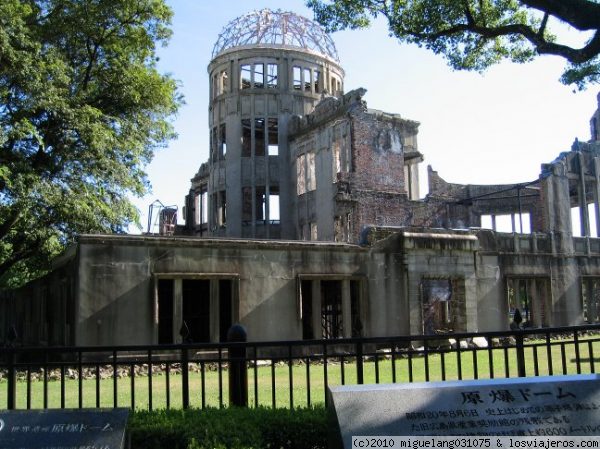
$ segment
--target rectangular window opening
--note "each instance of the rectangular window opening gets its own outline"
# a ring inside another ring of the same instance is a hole
[[[246,89],[251,88],[252,84],[252,76],[251,65],[247,64],[249,65],[242,65],[240,71],[240,75],[241,89]]]
[[[276,223],[280,221],[280,214],[279,191],[279,186],[270,186],[269,193],[269,220]]]
[[[263,88],[264,86],[264,66],[261,62],[260,64],[255,64],[254,67],[254,87],[257,88]]]
[[[217,221],[218,225],[222,227],[226,226],[226,191],[219,191],[218,198]]]
[[[311,91],[312,80],[311,71],[310,69],[306,68],[304,70],[304,90],[307,91]]]
[[[320,72],[315,70],[313,73],[314,75],[313,83],[314,87],[314,91],[315,93],[319,93],[320,91],[320,86],[319,88],[320,82]]]
[[[221,93],[228,93],[229,91],[229,80],[228,73],[226,70],[221,72],[221,89],[222,87]]]
[[[302,90],[302,81],[301,76],[302,78],[302,72],[300,67],[294,65],[293,70],[293,89],[296,90]]]
[[[255,214],[256,212],[255,220],[258,222],[263,222],[266,216],[266,190],[264,186],[256,186],[255,189]]]
[[[342,294],[341,281],[321,280],[321,312],[322,338],[328,339],[343,338],[342,306]]]
[[[276,64],[268,64],[267,67],[267,88],[277,88],[278,86],[278,65]]]
[[[278,156],[278,118],[268,118],[268,156]]]
[[[241,141],[242,150],[241,148],[242,157],[251,157],[251,121],[248,119],[242,119],[242,134],[241,138],[242,142]]]
[[[306,178],[307,176],[306,183],[306,191],[312,191],[317,189],[316,180],[315,154],[315,153],[307,153],[307,160],[306,158],[307,163]]]
[[[305,165],[306,155],[302,154],[302,155],[298,156],[296,161],[297,181],[297,195],[301,195],[306,193]]]
[[[221,124],[219,128],[219,153],[220,159],[224,159],[226,155],[227,148],[226,147],[226,126],[225,124]]]
[[[208,193],[205,188],[202,192],[201,194],[200,205],[200,220],[201,218],[200,224],[204,224],[208,222]]]
[[[242,221],[243,225],[248,226],[252,219],[252,187],[247,186],[242,188]]]
[[[265,156],[265,118],[259,118],[255,120],[255,127],[254,131],[255,143],[255,156]]]

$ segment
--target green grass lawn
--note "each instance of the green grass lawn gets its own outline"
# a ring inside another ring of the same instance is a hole
[[[432,354],[427,360],[423,357],[379,359],[377,363],[370,357],[364,363],[364,383],[397,383],[462,379],[518,377],[515,349],[495,348],[491,350],[462,350],[459,357],[456,353]],[[354,359],[342,362],[337,359],[326,364],[320,363],[310,363],[308,370],[305,363],[294,363],[291,367],[284,361],[271,366],[248,367],[249,401],[250,405],[289,407],[292,401],[294,407],[323,404],[325,400],[325,385],[357,384],[357,367]],[[550,352],[551,364],[545,347],[526,347],[525,354],[527,370],[527,376],[557,375],[595,372],[600,364],[600,341],[588,342],[582,339],[578,345],[580,365],[577,367],[575,345],[571,342],[555,342]],[[217,407],[228,404],[228,372],[205,371],[203,380],[201,373],[189,371],[190,406],[199,408],[203,406]],[[67,378],[64,383],[64,399],[60,380],[49,381],[45,392],[43,381],[30,382],[30,408],[43,408],[46,395],[48,408],[59,408],[64,400],[64,407],[73,408],[79,407],[79,380]],[[182,375],[172,373],[167,380],[167,375],[155,373],[151,378],[152,388],[152,409],[182,408]],[[117,406],[149,409],[150,378],[145,376],[119,378],[116,383],[117,391]],[[114,382],[112,377],[98,382],[94,379],[84,379],[81,384],[81,399],[83,407],[95,407],[98,399],[100,407],[114,407]],[[17,409],[27,408],[27,383],[20,380],[17,384]],[[0,408],[6,408],[7,383],[5,379],[0,382]],[[97,400],[97,387],[100,393]]]

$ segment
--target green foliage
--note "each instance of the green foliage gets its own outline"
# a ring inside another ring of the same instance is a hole
[[[0,288],[15,287],[44,272],[55,255],[79,233],[104,232],[121,232],[138,219],[138,212],[128,199],[128,194],[143,195],[149,187],[143,167],[151,160],[154,151],[175,136],[169,119],[181,103],[175,80],[156,71],[156,43],[165,43],[170,35],[169,25],[172,13],[162,0],[3,0],[0,4]]]
[[[233,408],[196,410],[165,410],[150,412],[136,412],[130,417],[129,424],[133,448],[156,449],[168,448],[173,449],[229,448],[233,449],[252,448],[287,448],[302,449],[325,448],[327,436],[327,418],[326,409],[322,407],[303,409],[269,409],[265,408],[251,409],[231,407]]]
[[[453,69],[481,71],[505,59],[520,63],[529,61],[541,54],[549,54],[563,57],[569,64],[561,79],[564,84],[575,84],[580,90],[590,83],[597,83],[600,79],[600,62],[597,57],[600,52],[600,4],[595,0],[573,0],[569,2],[561,2],[553,0],[361,0],[307,0],[307,5],[314,10],[316,19],[330,31],[368,27],[371,19],[381,14],[387,19],[390,33],[401,42],[417,44],[445,57]],[[549,29],[550,19],[567,25],[576,31],[593,34],[581,48],[572,47],[567,44],[557,42],[557,38]]]

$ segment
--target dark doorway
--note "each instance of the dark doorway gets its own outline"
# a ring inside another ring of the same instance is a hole
[[[312,307],[312,281],[308,280],[302,280],[300,285],[301,291],[302,324],[303,339],[315,339],[313,328]]]
[[[219,280],[219,331],[220,341],[223,342],[227,341],[227,333],[232,324],[232,280]]]
[[[173,279],[158,279],[158,344],[170,344],[174,343],[173,338],[173,303],[174,283]]]
[[[321,281],[321,311],[322,333],[322,338],[327,339],[339,338],[343,337],[342,314],[342,296],[341,281]]]
[[[183,279],[182,284],[182,326],[180,334],[184,342],[210,342],[210,280],[201,280]]]

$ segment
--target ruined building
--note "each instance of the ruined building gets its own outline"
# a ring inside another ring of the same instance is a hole
[[[418,122],[367,107],[364,88],[345,92],[344,73],[331,38],[312,22],[293,13],[257,11],[231,22],[218,38],[208,69],[210,77],[210,156],[193,178],[185,209],[185,225],[174,224],[174,209],[165,210],[160,235],[84,235],[59,259],[51,273],[17,291],[5,293],[0,301],[0,336],[14,325],[23,344],[76,345],[167,343],[183,341],[222,341],[233,321],[245,324],[250,340],[282,340],[506,330],[518,309],[525,327],[543,327],[600,321],[600,152],[596,111],[591,122],[591,141],[574,143],[572,149],[543,165],[538,179],[507,185],[462,185],[445,182],[434,169],[428,168],[429,193],[422,200],[419,193],[418,164],[424,160],[417,147]],[[512,232],[499,232],[502,223]]]

